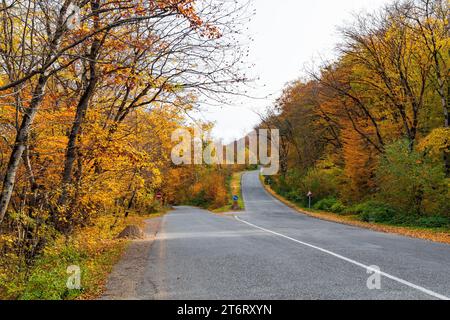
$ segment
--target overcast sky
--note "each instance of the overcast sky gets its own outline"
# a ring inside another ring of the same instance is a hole
[[[329,59],[334,56],[334,48],[340,40],[336,28],[352,21],[352,12],[371,11],[392,0],[253,0],[253,6],[256,10],[256,14],[248,26],[250,35],[255,39],[250,45],[250,52],[249,63],[256,64],[251,73],[260,80],[250,85],[255,89],[251,89],[249,94],[255,97],[264,97],[273,94],[266,99],[253,100],[245,98],[237,98],[234,106],[206,107],[201,116],[205,119],[217,122],[213,133],[216,138],[222,138],[227,141],[241,137],[247,133],[259,122],[259,118],[253,110],[264,111],[280,94],[286,83],[304,75],[304,67],[322,57]]]

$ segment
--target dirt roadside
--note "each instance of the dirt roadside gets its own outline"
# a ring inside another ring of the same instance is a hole
[[[109,275],[104,293],[98,300],[132,300],[137,299],[138,295],[137,291],[140,283],[144,280],[144,275],[148,262],[149,253],[156,237],[161,228],[163,216],[158,218],[150,219],[145,221],[145,239],[141,240],[135,240],[130,243],[118,264],[114,266],[112,273]]]

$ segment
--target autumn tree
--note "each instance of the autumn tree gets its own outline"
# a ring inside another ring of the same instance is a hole
[[[8,31],[14,21],[10,16],[16,17],[21,30],[4,51],[3,61],[26,61],[17,67],[20,72],[16,75],[5,69],[5,74],[10,74],[0,88],[8,99],[11,90],[23,96],[28,92],[19,86],[33,86],[30,103],[23,108],[16,104],[18,119],[22,118],[5,176],[0,204],[0,221],[4,218],[13,190],[21,158],[25,151],[33,122],[41,105],[48,97],[49,84],[66,87],[54,90],[79,96],[73,121],[68,136],[58,207],[65,207],[73,181],[74,165],[78,158],[77,146],[86,116],[92,103],[110,103],[109,111],[105,112],[104,129],[113,133],[117,125],[139,108],[150,109],[156,102],[177,105],[182,109],[195,99],[193,95],[209,92],[213,95],[230,92],[230,85],[245,79],[236,72],[234,66],[242,55],[232,38],[242,6],[204,1],[179,0],[175,1],[131,1],[125,5],[119,1],[66,1],[60,6],[52,2],[20,1],[2,11],[6,23],[3,32],[5,39],[11,36]],[[80,24],[71,29],[69,23],[76,5],[81,11]],[[14,48],[18,38],[21,48]],[[223,55],[233,51],[233,55]],[[10,52],[16,55],[12,58]]]
[[[289,84],[260,125],[279,128],[283,133],[288,156],[284,156],[285,167],[280,177],[272,179],[277,190],[294,201],[302,203],[306,191],[313,189],[317,197],[331,197],[328,202],[335,202],[341,211],[343,205],[337,197],[349,205],[370,199],[377,199],[390,205],[401,212],[443,214],[439,207],[444,207],[441,194],[447,195],[440,189],[446,182],[438,158],[444,166],[448,176],[449,133],[448,128],[448,72],[449,56],[448,1],[434,0],[407,0],[391,3],[373,13],[356,14],[354,23],[340,28],[343,41],[337,45],[339,57],[333,61],[327,61],[317,68],[308,71],[309,78]],[[428,170],[434,179],[432,184],[422,173]],[[393,150],[399,150],[401,144],[402,154],[397,156]],[[391,190],[392,194],[388,198],[386,190]],[[414,207],[412,211],[406,210],[407,206]]]

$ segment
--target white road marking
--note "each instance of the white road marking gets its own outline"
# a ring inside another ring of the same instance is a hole
[[[364,264],[343,256],[330,251],[308,243],[301,241],[295,239],[285,235],[263,228],[243,220],[236,216],[235,215],[235,219],[243,223],[255,228],[263,231],[295,242],[303,245],[317,250],[353,264],[367,270],[371,270],[371,267]],[[430,290],[412,283],[389,274],[381,271],[380,270],[379,274],[397,282],[405,285],[441,300],[450,300],[450,298]]]

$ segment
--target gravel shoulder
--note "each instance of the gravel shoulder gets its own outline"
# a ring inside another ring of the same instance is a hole
[[[160,230],[163,217],[150,219],[145,221],[145,239],[132,241],[127,248],[122,258],[114,268],[108,279],[105,291],[99,300],[133,300],[138,298],[138,291],[140,284],[144,282],[145,271],[149,262],[148,257],[156,236]]]

